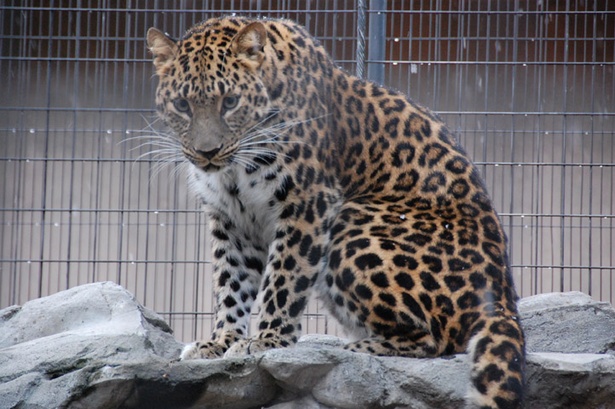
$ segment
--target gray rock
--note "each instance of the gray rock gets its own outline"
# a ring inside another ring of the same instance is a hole
[[[566,293],[548,293],[525,298],[519,302],[519,308],[526,337],[526,346],[527,352],[595,353],[600,354],[609,352],[613,353],[615,349],[615,311],[609,303],[596,301],[587,295],[579,292],[570,292]]]
[[[579,354],[557,353],[533,353],[528,355],[527,364],[527,391],[529,398],[526,407],[531,408],[609,409],[615,408],[615,356],[607,354]]]
[[[171,330],[161,317],[138,304],[132,295],[118,285],[107,282],[86,285],[28,302],[22,307],[13,307],[0,311],[0,408],[10,408],[22,405],[45,408],[61,407],[88,388],[89,383],[99,375],[102,368],[125,365],[134,362],[167,363],[178,354],[182,346],[172,337]]]
[[[100,283],[79,287],[51,296],[0,311],[0,408],[180,408],[221,408],[225,409],[264,408],[276,409],[391,408],[462,408],[464,395],[469,381],[467,356],[463,354],[435,359],[382,358],[348,352],[339,348],[346,342],[336,337],[321,335],[305,335],[295,348],[272,350],[260,355],[241,358],[176,362],[181,345],[173,339],[169,328],[159,316],[139,305],[131,294],[113,283]],[[611,354],[615,338],[614,322],[615,312],[607,303],[599,303],[580,293],[542,295],[522,300],[520,308],[528,342],[527,374],[528,408],[615,408],[615,354]]]
[[[247,357],[240,359],[219,359],[207,361],[161,362],[144,362],[114,367],[110,366],[101,368],[86,389],[69,401],[67,407],[71,409],[108,408],[202,408],[241,409],[259,407],[271,401],[280,393],[280,389],[270,375],[259,367],[257,357]]]

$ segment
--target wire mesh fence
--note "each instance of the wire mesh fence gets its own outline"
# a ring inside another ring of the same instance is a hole
[[[186,186],[179,167],[160,164],[145,141],[157,126],[152,99],[156,83],[143,37],[151,25],[178,37],[194,23],[223,14],[293,19],[308,27],[340,65],[351,72],[362,73],[406,93],[442,116],[481,169],[509,237],[514,280],[522,297],[541,292],[579,290],[613,304],[615,296],[615,192],[615,3],[600,0],[574,1],[405,0],[383,1],[335,0],[331,1],[63,0],[5,0],[0,7],[0,241],[0,308],[89,282],[111,280],[128,288],[147,306],[163,314],[181,339],[188,340],[210,333],[212,313],[210,249],[202,215]],[[337,326],[325,316],[317,302],[311,302],[303,324],[306,332],[338,333]]]

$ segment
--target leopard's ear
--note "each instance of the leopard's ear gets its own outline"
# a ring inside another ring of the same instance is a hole
[[[176,41],[166,34],[155,28],[150,28],[147,33],[147,42],[149,51],[153,54],[154,58],[153,62],[156,68],[156,71],[159,76],[165,75],[169,69],[171,61],[176,55],[178,51],[178,47]]]
[[[267,32],[264,25],[260,22],[253,22],[240,30],[235,36],[231,43],[231,52],[237,57],[248,65],[254,68],[258,68],[261,64],[264,58],[264,47],[267,41]]]

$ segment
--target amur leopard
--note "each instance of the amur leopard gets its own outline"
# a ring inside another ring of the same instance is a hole
[[[321,45],[303,27],[291,21],[223,17],[194,25],[179,42],[152,27],[146,36],[159,80],[156,96],[157,111],[174,133],[177,145],[190,165],[189,182],[203,204],[213,242],[214,283],[216,304],[215,329],[210,340],[196,342],[185,347],[181,359],[228,357],[294,345],[301,331],[300,318],[312,293],[319,297],[354,339],[345,349],[383,356],[434,357],[468,351],[471,358],[471,382],[467,398],[469,408],[519,408],[522,402],[525,364],[524,338],[516,306],[516,296],[507,255],[507,239],[477,169],[438,117],[399,92],[357,78],[337,67]],[[258,304],[258,333],[248,335],[250,312]]]

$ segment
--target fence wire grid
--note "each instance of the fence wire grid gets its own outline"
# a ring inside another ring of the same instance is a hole
[[[110,280],[125,286],[145,305],[164,315],[182,341],[209,335],[213,324],[212,273],[205,220],[176,166],[161,167],[144,143],[157,125],[153,108],[156,80],[143,37],[152,25],[179,38],[194,23],[223,14],[296,19],[319,39],[340,66],[403,91],[444,118],[481,170],[508,234],[514,279],[521,297],[544,292],[577,290],[613,304],[615,296],[615,190],[615,1],[400,0],[392,1],[363,0],[302,1],[194,0],[3,0],[0,10],[0,309],[88,282]],[[328,319],[318,302],[312,301],[304,318],[304,332],[339,333],[336,323]]]

